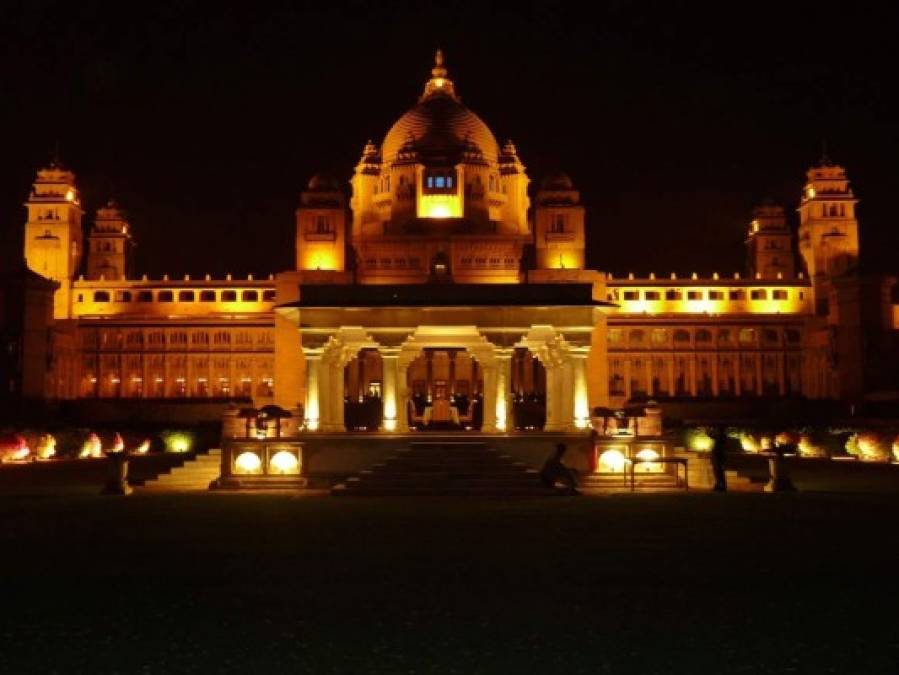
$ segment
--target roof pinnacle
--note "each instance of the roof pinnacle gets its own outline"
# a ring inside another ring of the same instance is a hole
[[[442,93],[456,99],[453,81],[447,77],[447,70],[445,66],[444,55],[442,49],[437,49],[434,58],[434,66],[431,71],[432,77],[427,81],[421,100],[427,99],[433,95]]]

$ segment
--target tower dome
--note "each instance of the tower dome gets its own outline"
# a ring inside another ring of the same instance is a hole
[[[499,147],[495,137],[488,127],[478,116],[463,105],[455,93],[453,82],[446,77],[442,52],[438,50],[435,57],[435,64],[422,96],[416,106],[401,116],[388,132],[382,145],[382,159],[388,163],[394,162],[401,150],[413,150],[423,159],[447,159],[451,164],[464,152],[479,154],[487,161],[493,163],[498,161]]]

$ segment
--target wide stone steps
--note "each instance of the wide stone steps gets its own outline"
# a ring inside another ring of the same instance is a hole
[[[332,490],[332,494],[338,496],[516,496],[545,496],[559,493],[541,486],[538,473],[526,465],[479,442],[421,442],[399,451],[394,455],[336,486]]]
[[[208,454],[196,456],[193,460],[187,461],[181,467],[177,467],[168,473],[161,474],[155,479],[147,481],[144,486],[135,488],[142,492],[197,491],[207,491],[211,483],[219,477],[221,464],[221,449],[211,449]]]

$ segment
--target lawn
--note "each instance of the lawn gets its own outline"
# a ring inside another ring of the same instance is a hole
[[[320,496],[206,494],[109,497],[0,497],[0,570],[3,586],[0,626],[0,672],[19,673],[698,673],[894,672],[899,656],[896,615],[899,550],[895,535],[899,502],[893,495],[763,494],[630,495],[540,499],[339,499]]]

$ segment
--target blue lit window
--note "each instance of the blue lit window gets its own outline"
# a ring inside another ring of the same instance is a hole
[[[434,186],[434,180],[432,176],[428,176],[427,179],[427,187],[429,188],[433,188]]]
[[[451,176],[447,176],[449,177],[446,177],[446,187],[448,188],[452,188],[453,186],[453,179]]]
[[[437,176],[435,179],[435,187],[440,188],[444,188],[445,186],[445,178],[442,176]]]

